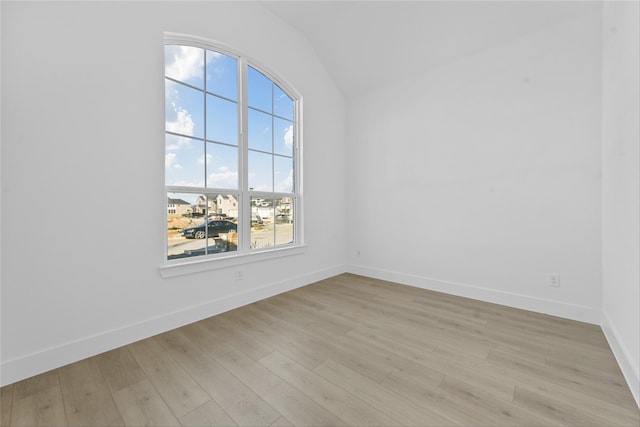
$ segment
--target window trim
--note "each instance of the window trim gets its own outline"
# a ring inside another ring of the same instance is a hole
[[[239,119],[238,164],[238,190],[206,188],[207,193],[237,193],[239,209],[238,228],[239,238],[237,251],[225,253],[175,259],[167,260],[168,242],[165,231],[162,259],[159,269],[161,276],[165,278],[233,266],[303,253],[306,247],[304,237],[303,168],[302,163],[303,153],[302,149],[303,127],[303,98],[299,92],[283,78],[279,77],[260,62],[223,43],[203,37],[181,33],[165,32],[162,47],[164,57],[164,46],[172,44],[191,46],[215,51],[234,58],[238,60],[238,104],[241,111]],[[246,166],[248,151],[246,135],[248,131],[247,115],[248,111],[246,84],[249,65],[263,74],[294,99],[295,146],[293,155],[294,167],[294,188],[292,193],[269,192],[248,190],[248,170]],[[268,196],[270,198],[295,197],[295,218],[293,224],[293,242],[273,247],[250,249],[251,233],[251,210],[250,201],[253,196]],[[174,187],[178,191],[176,186],[167,186],[163,179],[164,222],[165,226],[168,220],[167,197],[167,187]]]
[[[259,262],[302,254],[305,252],[306,244],[291,244],[269,249],[261,249],[248,252],[235,254],[229,253],[216,255],[215,258],[203,257],[184,258],[175,261],[183,261],[178,263],[168,262],[162,265],[158,269],[162,278],[169,278],[213,270],[229,268],[255,262]]]

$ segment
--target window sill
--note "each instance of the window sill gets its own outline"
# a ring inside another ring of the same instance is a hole
[[[212,258],[191,260],[178,263],[167,263],[162,265],[158,268],[160,275],[164,278],[169,278],[212,270],[222,269],[250,263],[263,261],[290,256],[296,255],[304,253],[306,247],[305,244],[287,247],[241,254],[233,254]]]

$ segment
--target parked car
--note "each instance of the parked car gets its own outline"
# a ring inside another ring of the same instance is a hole
[[[208,237],[215,237],[222,233],[237,232],[237,226],[235,223],[225,220],[209,220],[206,227],[206,231],[204,222],[196,226],[183,229],[181,233],[186,238],[204,239],[208,233]]]
[[[222,213],[218,214],[210,214],[208,218],[208,219],[213,220],[223,220],[228,219],[226,213]]]

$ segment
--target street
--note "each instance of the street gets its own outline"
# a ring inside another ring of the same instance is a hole
[[[184,256],[185,251],[202,250],[207,246],[211,247],[216,245],[220,247],[224,246],[223,236],[228,236],[221,233],[219,238],[197,239],[187,239],[178,234],[174,234],[168,241],[168,258]],[[274,247],[274,224],[270,223],[266,223],[262,225],[252,227],[250,236],[251,248]],[[293,223],[275,224],[276,231],[275,244],[286,244],[293,241]]]

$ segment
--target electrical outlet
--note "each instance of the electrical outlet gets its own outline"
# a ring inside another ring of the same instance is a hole
[[[554,287],[560,287],[560,274],[556,273],[550,273],[549,276],[549,286]]]
[[[236,270],[235,273],[235,280],[238,281],[242,280],[243,279],[243,275],[241,270]]]
[[[356,257],[360,258],[359,257],[361,256],[361,254],[360,250],[357,250],[356,253]]]

